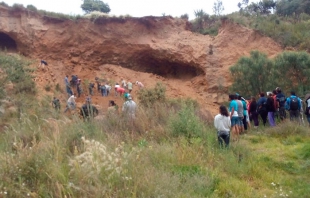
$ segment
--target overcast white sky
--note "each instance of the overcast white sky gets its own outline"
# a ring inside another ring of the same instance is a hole
[[[212,7],[215,0],[103,0],[103,2],[108,3],[111,9],[110,14],[115,15],[123,15],[128,14],[135,17],[148,16],[152,15],[155,16],[160,16],[164,13],[167,15],[175,16],[179,16],[186,13],[189,15],[190,19],[194,19],[194,10],[202,9],[209,14],[213,14]],[[15,3],[24,4],[24,6],[31,4],[40,9],[68,14],[83,14],[83,13],[80,7],[83,2],[82,0],[0,0],[12,6]],[[222,0],[225,9],[223,13],[227,14],[238,10],[237,4],[243,0]],[[259,0],[251,0],[256,2]]]

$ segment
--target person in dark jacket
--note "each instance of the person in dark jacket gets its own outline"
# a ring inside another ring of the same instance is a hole
[[[98,115],[99,112],[97,108],[89,103],[90,102],[85,102],[87,103],[83,104],[80,110],[80,114],[84,119],[85,120],[92,118],[93,118]]]
[[[295,121],[300,122],[300,112],[302,107],[301,103],[301,99],[298,97],[296,95],[294,91],[291,91],[291,96],[286,99],[286,102],[285,107],[289,112],[291,121]]]
[[[268,113],[268,120],[271,127],[272,127],[276,126],[274,116],[276,115],[274,115],[276,108],[275,110],[275,105],[272,92],[268,92],[268,97],[266,103],[266,109]]]
[[[267,113],[266,104],[267,100],[264,93],[260,93],[260,97],[258,101],[257,102],[257,111],[261,117],[263,121],[264,126],[266,125],[268,112]]]
[[[284,121],[282,120],[286,119],[285,103],[286,101],[285,95],[284,95],[279,87],[276,88],[277,93],[276,98],[277,105],[279,109],[279,115],[281,120]]]
[[[257,111],[257,103],[255,97],[252,96],[251,98],[251,102],[249,106],[249,113],[251,118],[253,119],[254,123],[254,128],[257,128],[259,125],[258,115],[259,115]]]

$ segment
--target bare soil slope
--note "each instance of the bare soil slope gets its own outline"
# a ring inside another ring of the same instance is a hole
[[[188,21],[166,17],[118,18],[100,18],[95,20],[81,19],[75,21],[58,19],[40,15],[30,11],[13,11],[0,6],[0,47],[5,47],[11,51],[17,52],[35,59],[45,59],[49,64],[49,71],[38,70],[36,81],[42,88],[49,82],[54,85],[58,83],[63,86],[63,80],[65,75],[77,74],[83,80],[93,80],[97,76],[119,82],[121,77],[134,82],[138,80],[144,83],[148,88],[159,82],[165,83],[168,95],[174,97],[191,97],[201,103],[204,109],[209,111],[214,115],[217,111],[216,106],[227,98],[227,91],[230,84],[229,72],[228,68],[235,63],[241,56],[248,55],[252,49],[265,52],[270,56],[274,56],[282,50],[280,46],[270,38],[261,35],[257,32],[229,22],[224,21],[217,37],[206,36],[190,32]],[[96,96],[95,103],[102,105],[107,104],[107,100]],[[212,46],[213,54],[209,54],[210,46]]]

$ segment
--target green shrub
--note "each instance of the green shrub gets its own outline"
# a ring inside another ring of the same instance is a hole
[[[171,132],[174,136],[178,136],[193,137],[198,137],[203,135],[204,129],[204,125],[197,115],[196,116],[195,111],[194,104],[188,103],[190,104],[183,103],[181,108],[176,114],[171,117],[169,125],[169,128]]]
[[[29,10],[36,12],[37,10],[37,8],[35,6],[31,5],[27,5],[26,9],[27,8]]]
[[[44,87],[44,88],[47,92],[51,91],[52,88],[50,84],[46,84]]]
[[[189,18],[188,14],[183,14],[179,17],[182,19],[188,20]]]
[[[140,104],[144,105],[145,106],[151,106],[156,102],[163,102],[166,100],[166,96],[165,95],[166,89],[161,83],[157,83],[154,88],[150,88],[140,89],[138,93],[138,97]]]
[[[2,1],[1,3],[0,1],[0,5],[5,7],[9,7],[10,6],[6,3]]]
[[[14,3],[11,9],[14,11],[21,11],[25,9],[23,5],[24,4],[19,4],[15,3],[15,5]]]

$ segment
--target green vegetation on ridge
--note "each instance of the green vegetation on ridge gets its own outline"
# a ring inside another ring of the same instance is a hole
[[[241,57],[236,64],[229,68],[232,76],[233,82],[231,89],[235,92],[240,92],[244,93],[246,97],[255,96],[262,92],[274,90],[276,87],[280,87],[285,93],[289,93],[292,90],[296,91],[300,96],[305,96],[309,92],[310,82],[310,55],[306,52],[297,52],[285,51],[272,59],[269,59],[266,54],[256,51],[252,51],[250,57]]]

